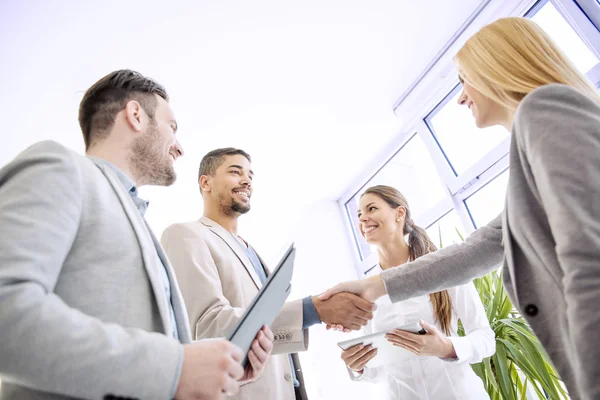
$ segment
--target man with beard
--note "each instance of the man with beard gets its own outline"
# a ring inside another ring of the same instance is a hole
[[[203,216],[199,221],[170,225],[162,235],[161,242],[173,265],[185,302],[193,334],[196,339],[226,335],[240,318],[266,280],[269,272],[264,263],[249,243],[238,235],[238,218],[249,211],[253,191],[250,155],[242,150],[231,148],[213,150],[205,155],[200,164],[198,180],[204,204]],[[357,330],[371,319],[374,305],[353,295],[344,294],[324,302],[310,296],[303,299],[286,303],[271,326],[275,334],[273,353],[260,380],[241,387],[237,399],[268,399],[278,400],[307,399],[297,354],[292,353],[306,350],[308,345],[308,326],[323,322],[332,325],[341,325],[349,329]]]
[[[177,125],[164,88],[152,80],[130,70],[119,70],[105,76],[86,92],[80,104],[79,119],[86,148],[86,156],[79,155],[52,141],[40,142],[28,148],[0,171],[0,370],[2,399],[71,399],[75,398],[220,399],[224,394],[236,394],[240,384],[256,379],[264,368],[273,345],[272,332],[266,327],[259,333],[249,354],[250,363],[246,370],[241,367],[242,351],[224,339],[191,343],[189,327],[181,294],[166,256],[143,218],[148,203],[137,196],[137,187],[144,185],[171,185],[175,180],[173,164],[183,151],[176,138]]]

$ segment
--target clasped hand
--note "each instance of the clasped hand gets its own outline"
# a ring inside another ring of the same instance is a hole
[[[329,326],[338,326],[347,331],[353,330],[357,330],[366,325],[373,317],[373,312],[376,308],[376,305],[359,297],[359,296],[349,293],[338,293],[325,300],[317,296],[313,297],[313,303],[321,321]]]

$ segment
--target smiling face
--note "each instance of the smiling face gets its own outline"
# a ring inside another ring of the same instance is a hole
[[[406,212],[404,207],[393,208],[385,201],[377,195],[371,193],[367,193],[360,198],[358,214],[359,224],[359,229],[362,235],[369,244],[377,245],[392,240],[399,235],[403,236],[404,223]]]
[[[458,100],[458,104],[466,106],[470,109],[475,120],[475,123],[478,128],[484,128],[496,125],[504,125],[507,119],[509,114],[505,107],[502,106],[483,94],[472,86],[461,77],[460,80],[462,84],[463,88],[462,92]]]
[[[173,184],[176,179],[174,164],[177,158],[183,155],[183,150],[176,138],[177,124],[172,110],[167,102],[162,98],[156,95],[157,103],[154,118],[149,118],[146,126],[141,135],[134,140],[131,146],[130,166],[140,184],[167,186]]]
[[[233,215],[237,216],[247,213],[251,207],[250,203],[253,191],[252,183],[253,175],[251,168],[250,162],[245,156],[238,154],[223,157],[223,161],[213,175],[205,175],[201,177],[201,183],[203,191],[203,197],[205,202],[209,202],[213,205],[218,205],[218,208],[226,215]]]

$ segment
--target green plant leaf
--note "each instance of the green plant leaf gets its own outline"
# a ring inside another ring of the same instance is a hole
[[[513,306],[504,287],[501,271],[494,271],[473,281],[483,305],[491,327],[496,336],[496,353],[491,357],[485,359],[480,363],[472,365],[472,369],[482,380],[491,400],[511,400],[526,399],[527,388],[531,389],[542,399],[562,400],[569,398],[561,384],[560,379],[543,347],[525,320]],[[466,334],[460,320],[458,331],[460,336]],[[438,227],[440,235],[440,248],[444,247],[441,241],[441,228]],[[456,228],[457,235],[463,240],[460,231]]]

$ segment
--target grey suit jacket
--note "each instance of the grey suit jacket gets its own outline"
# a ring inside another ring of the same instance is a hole
[[[513,127],[510,160],[510,172],[505,211],[488,225],[477,230],[462,244],[451,246],[421,258],[401,268],[392,268],[381,274],[392,301],[399,301],[465,283],[491,271],[503,263],[503,278],[506,289],[514,304],[526,319],[540,340],[565,383],[572,399],[600,399],[600,347],[597,343],[600,323],[600,104],[570,87],[553,84],[539,88],[524,98],[517,111]]]
[[[0,171],[0,355],[1,399],[20,399],[114,398],[167,399],[173,396],[179,377],[183,356],[183,344],[167,335],[171,333],[167,299],[159,273],[160,265],[152,235],[123,185],[109,168],[96,166],[89,158],[77,154],[54,142],[41,142],[27,149]],[[190,342],[190,333],[184,304],[171,268],[164,258],[172,289],[172,301],[181,342]]]

